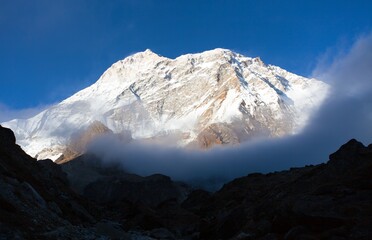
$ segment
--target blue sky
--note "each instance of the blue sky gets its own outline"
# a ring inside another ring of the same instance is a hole
[[[0,108],[16,110],[37,108],[60,101],[77,91],[94,83],[111,64],[133,53],[149,48],[161,55],[173,58],[185,53],[198,52],[219,47],[228,48],[249,56],[260,56],[264,62],[276,65],[301,75],[309,76],[319,62],[330,60],[343,50],[348,48],[361,35],[372,31],[372,2],[367,0],[341,1],[269,1],[231,0],[227,1],[177,0],[126,0],[120,1],[78,0],[32,0],[0,0]]]

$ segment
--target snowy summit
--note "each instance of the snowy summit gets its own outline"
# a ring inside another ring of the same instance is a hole
[[[178,146],[189,146],[206,148],[215,144],[234,144],[260,136],[273,137],[296,133],[305,125],[312,112],[318,107],[326,96],[328,85],[318,80],[302,77],[275,66],[265,64],[258,58],[250,58],[226,49],[215,49],[200,53],[183,55],[174,59],[163,57],[149,50],[137,53],[117,62],[104,72],[96,83],[80,91],[56,105],[49,108],[29,119],[17,119],[1,124],[15,131],[18,142],[27,153],[40,159],[45,158],[57,159],[64,151],[72,135],[87,128],[93,123],[99,122],[115,133],[130,132],[134,139],[157,139],[173,136]]]

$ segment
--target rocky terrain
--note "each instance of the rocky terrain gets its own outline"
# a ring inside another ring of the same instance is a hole
[[[330,156],[330,160],[325,164],[300,168],[294,168],[287,171],[264,174],[255,173],[228,183],[208,200],[208,204],[198,209],[207,220],[201,231],[200,239],[225,239],[242,237],[244,239],[370,239],[372,235],[372,207],[371,203],[372,195],[372,145],[367,147],[355,140],[351,140]]]
[[[73,135],[71,137],[59,158],[54,161],[60,164],[69,161],[78,157],[87,151],[87,147],[95,138],[100,137],[106,135],[112,134],[114,133],[99,121],[95,121],[85,129],[77,132]],[[128,141],[130,141],[130,135]],[[43,152],[40,153],[43,154]]]
[[[247,57],[226,49],[216,49],[200,53],[183,55],[173,59],[163,57],[149,50],[137,53],[117,62],[105,71],[97,82],[55,105],[28,119],[17,119],[1,124],[14,130],[20,146],[30,155],[39,159],[66,160],[77,156],[77,149],[73,149],[71,142],[76,142],[76,136],[83,132],[102,129],[118,134],[129,132],[133,139],[137,139],[171,143],[180,147],[207,148],[217,144],[236,144],[257,137],[276,137],[294,133],[300,131],[314,111],[320,106],[328,90],[328,85],[318,80],[302,77],[275,66],[265,64],[260,58]],[[84,143],[95,134],[88,134],[79,139]],[[92,129],[91,125],[101,125]]]
[[[114,165],[102,165],[100,160],[90,155],[85,155],[61,165],[56,164],[50,160],[37,161],[26,154],[15,142],[15,137],[12,131],[0,126],[0,239],[269,239],[366,239],[372,239],[372,144],[367,147],[355,140],[351,140],[330,156],[328,163],[266,174],[254,173],[234,180],[224,185],[219,191],[212,193],[199,189],[193,189],[182,183],[174,182],[164,175],[155,175],[144,177],[128,173]]]
[[[55,164],[51,160],[37,161],[26,154],[19,146],[15,144],[15,138],[13,132],[7,128],[0,127],[0,217],[0,239],[7,239],[54,238],[65,236],[79,236],[84,233],[87,237],[92,237],[96,235],[88,229],[88,226],[93,226],[98,213],[94,210],[94,206],[74,192],[69,186],[66,174],[62,171],[60,166]]]

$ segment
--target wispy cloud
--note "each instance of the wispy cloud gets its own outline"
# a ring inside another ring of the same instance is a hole
[[[42,105],[30,108],[20,109],[14,109],[10,108],[4,104],[0,103],[0,123],[12,120],[13,119],[24,119],[29,118],[35,115],[52,105]]]

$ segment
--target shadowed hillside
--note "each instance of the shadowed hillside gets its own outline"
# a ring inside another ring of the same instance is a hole
[[[338,239],[371,239],[372,211],[372,145],[367,147],[355,140],[351,140],[330,156],[329,161],[325,164],[295,168],[285,171],[266,174],[255,173],[232,181],[224,185],[219,191],[212,193],[198,189],[192,189],[183,183],[174,182],[168,177],[159,174],[146,177],[128,173],[113,165],[104,167],[96,157],[89,155],[84,155],[63,165],[58,165],[49,160],[38,161],[28,156],[16,143],[12,130],[0,127],[0,239],[169,239]]]

